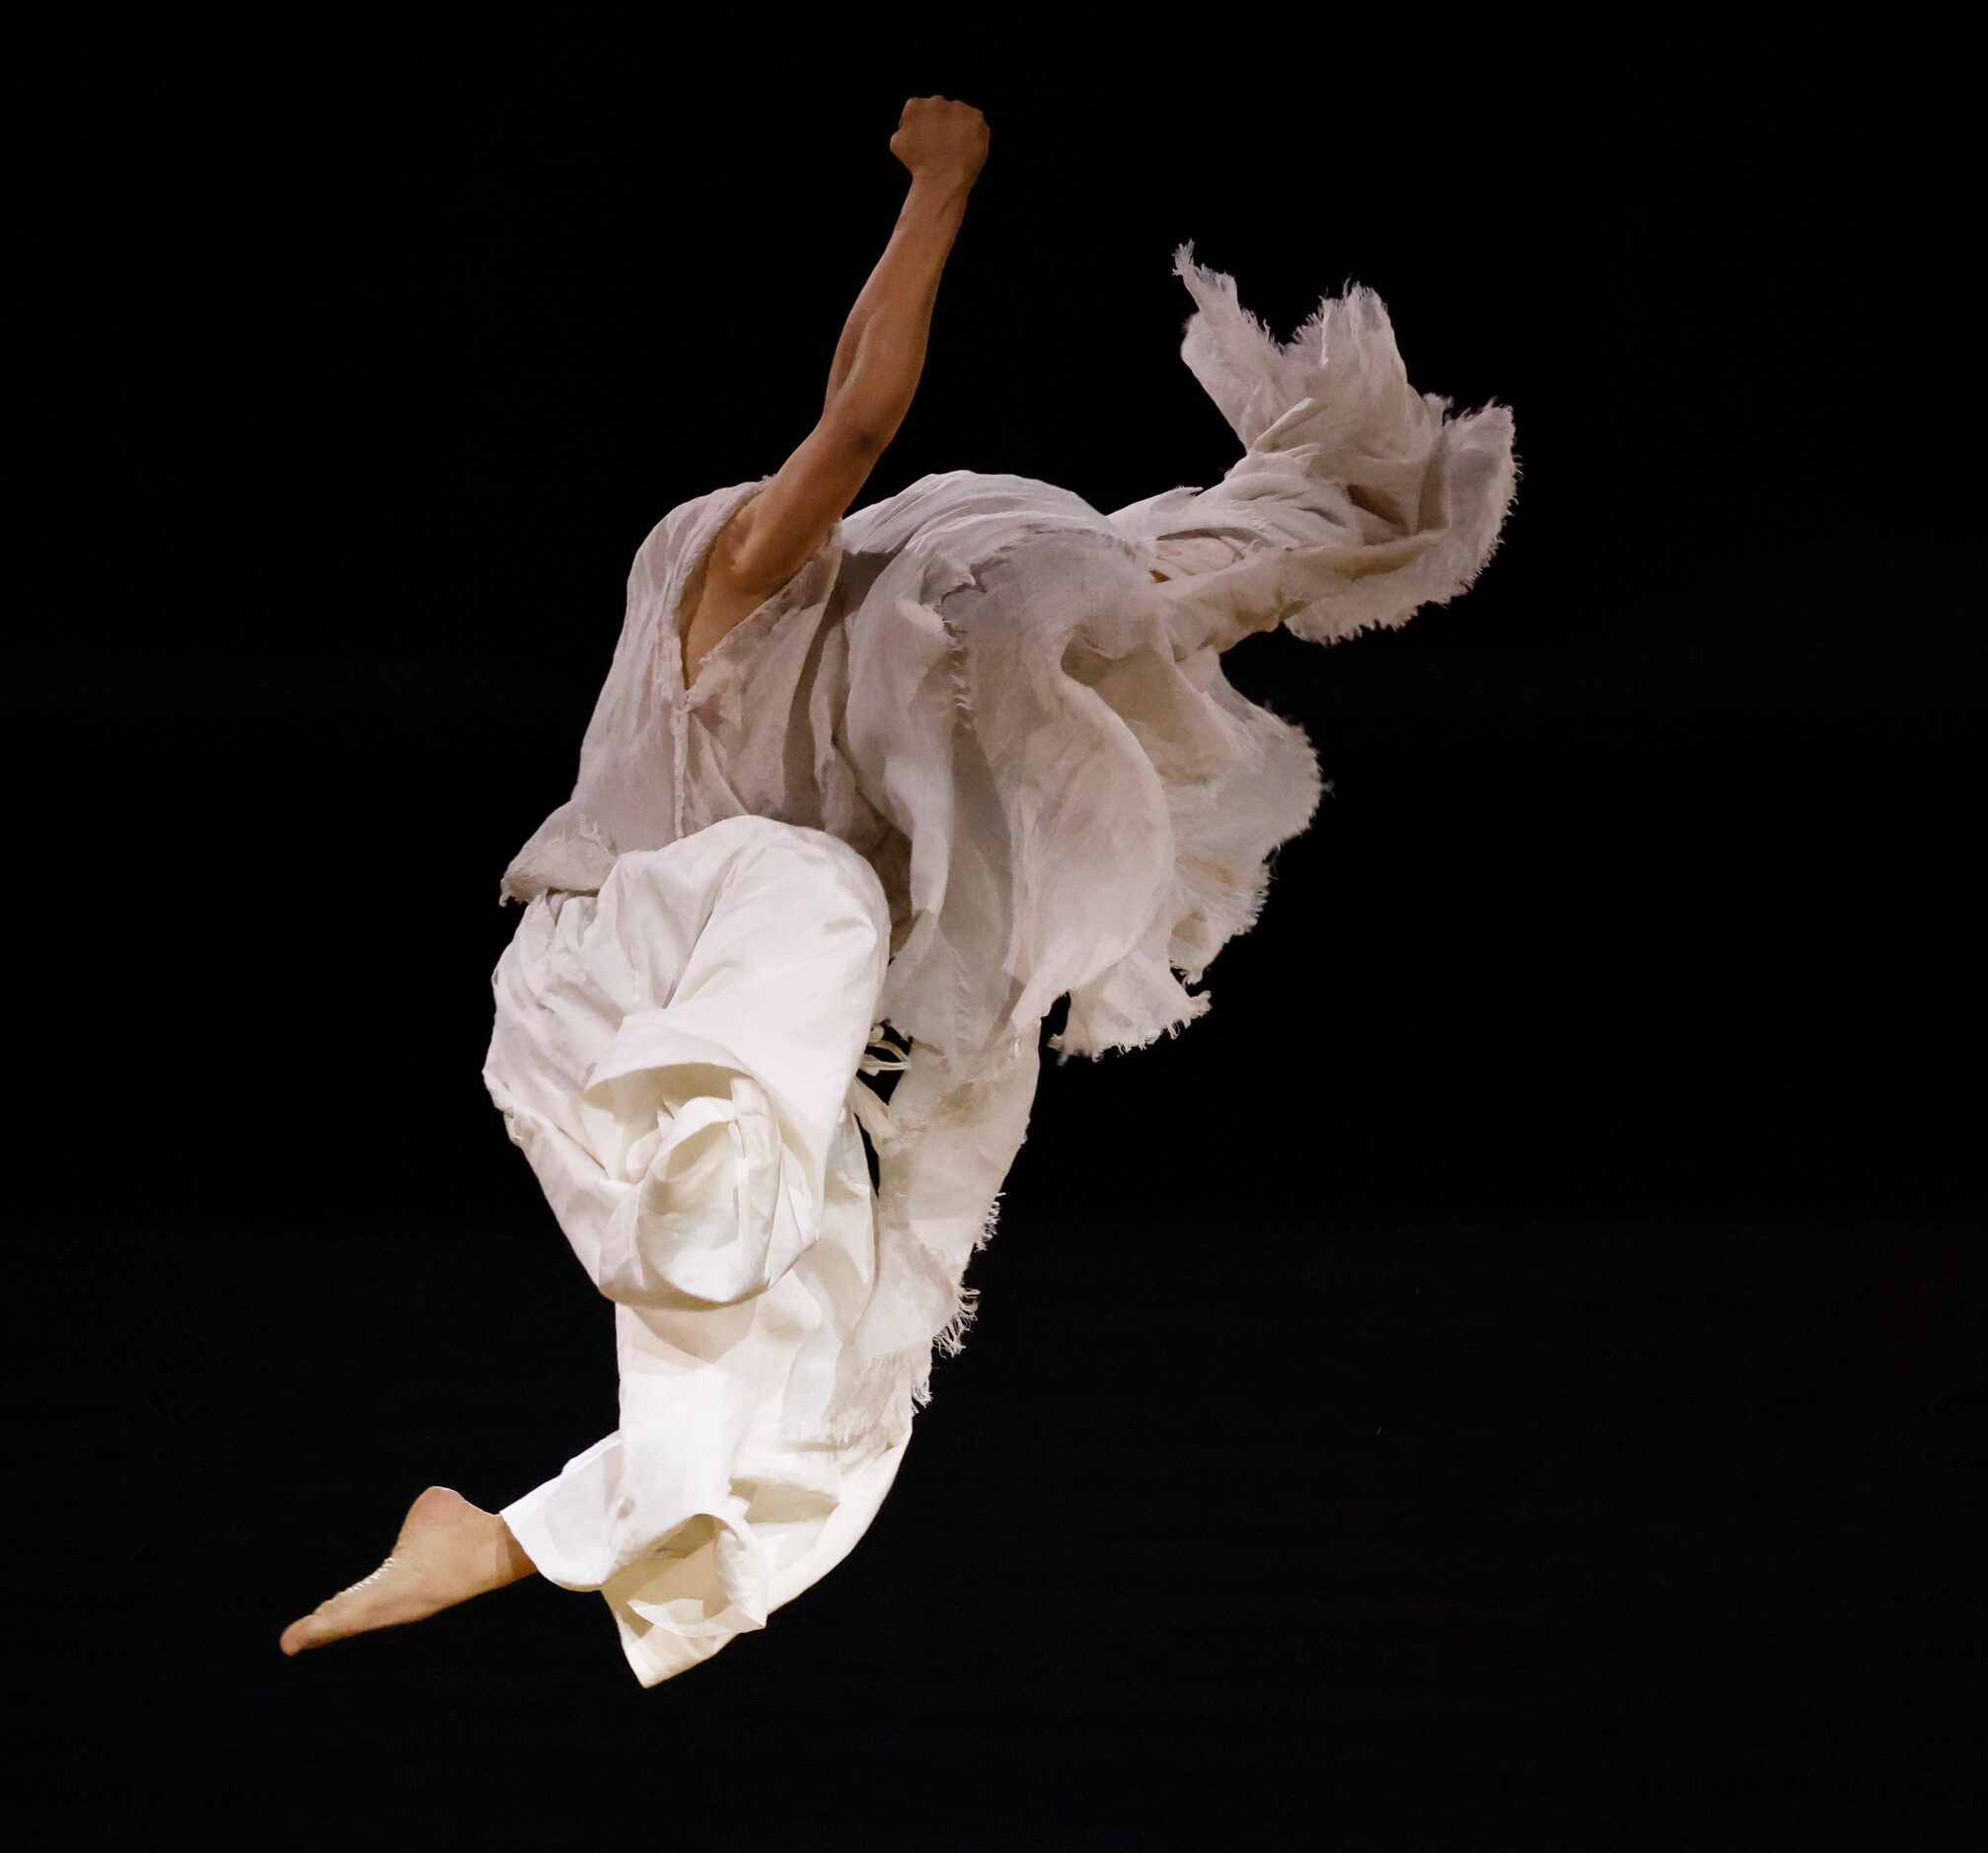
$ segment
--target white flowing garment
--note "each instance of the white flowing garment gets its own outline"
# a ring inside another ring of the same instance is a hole
[[[1211,1002],[1189,988],[1263,905],[1270,852],[1305,828],[1321,794],[1317,761],[1302,731],[1240,696],[1221,674],[1221,651],[1276,625],[1324,643],[1407,618],[1467,588],[1496,549],[1518,480],[1510,410],[1495,403],[1464,416],[1409,386],[1383,303],[1358,285],[1280,343],[1183,245],[1174,265],[1196,300],[1181,351],[1245,449],[1214,488],[1175,488],[1109,514],[1038,479],[959,471],[930,477],[844,518],[805,565],[710,650],[686,691],[676,617],[684,586],[730,515],[771,478],[728,486],[672,508],[635,556],[621,639],[583,742],[575,789],[512,859],[500,895],[526,911],[495,977],[496,1024],[484,1077],[589,1277],[617,1303],[622,1427],[503,1513],[528,1554],[552,1582],[605,1594],[635,1676],[649,1686],[706,1658],[839,1563],[875,1516],[928,1389],[934,1348],[956,1352],[976,1310],[966,1274],[1027,1128],[1045,1015],[1068,996],[1058,1051],[1095,1056],[1176,1032]],[[887,1025],[910,1047],[888,1107],[861,1078],[872,1030]],[[877,1151],[873,1189],[858,1125]]]

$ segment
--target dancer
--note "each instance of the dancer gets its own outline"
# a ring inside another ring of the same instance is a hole
[[[1280,626],[1321,643],[1408,618],[1466,589],[1495,550],[1517,483],[1511,414],[1496,402],[1465,416],[1409,387],[1381,299],[1355,285],[1282,343],[1241,307],[1232,280],[1174,253],[1194,302],[1181,352],[1244,449],[1213,488],[1172,488],[1109,514],[1042,480],[954,470],[850,512],[916,392],[942,269],[989,147],[988,124],[971,106],[934,96],[908,101],[890,145],[911,183],[888,246],[846,322],[817,424],[777,473],[696,496],[668,512],[635,556],[620,640],[581,749],[576,786],[510,862],[499,895],[524,911],[494,976],[495,1022],[483,1078],[583,1268],[615,1307],[621,1425],[550,1479],[494,1512],[439,1485],[421,1493],[381,1568],[284,1630],[286,1654],[419,1617],[533,1574],[605,1598],[635,1678],[649,1687],[710,1657],[836,1566],[875,1519],[929,1392],[934,1352],[957,1353],[978,1307],[966,1276],[1029,1123],[1045,1016],[1067,997],[1059,1056],[1140,1048],[1206,1012],[1205,969],[1263,906],[1271,852],[1307,827],[1322,787],[1306,735],[1232,689],[1219,657],[1245,635]],[[888,1099],[865,1076],[897,1071]]]

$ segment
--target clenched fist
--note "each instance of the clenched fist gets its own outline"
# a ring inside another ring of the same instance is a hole
[[[890,150],[915,178],[928,175],[954,175],[971,186],[986,160],[990,139],[989,128],[980,111],[971,105],[939,97],[910,98],[903,109],[899,127],[891,139]]]

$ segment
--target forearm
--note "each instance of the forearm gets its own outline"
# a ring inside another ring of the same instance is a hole
[[[835,354],[823,414],[843,418],[880,445],[888,443],[909,409],[922,370],[940,277],[965,213],[973,179],[963,174],[933,172],[915,175],[887,247],[850,311]]]

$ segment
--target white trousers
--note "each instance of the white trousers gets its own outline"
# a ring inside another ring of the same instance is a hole
[[[753,816],[717,823],[661,850],[621,855],[597,895],[551,892],[531,902],[493,976],[495,1021],[483,1078],[588,1277],[615,1304],[621,1426],[501,1513],[536,1568],[555,1585],[605,1595],[635,1676],[647,1687],[706,1659],[833,1569],[862,1535],[892,1484],[908,1438],[828,1441],[821,1422],[877,1274],[876,1204],[851,1099],[889,961],[888,904],[875,873],[851,847],[824,833]]]

